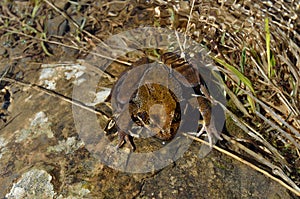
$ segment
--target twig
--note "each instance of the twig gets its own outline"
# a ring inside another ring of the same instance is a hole
[[[192,13],[194,6],[195,0],[193,0],[192,3],[192,4],[189,15],[186,29],[184,35],[184,39],[183,48],[185,51],[186,45],[186,41],[187,41],[186,37],[188,30],[190,26],[190,22],[192,14]]]
[[[23,113],[20,113],[22,112],[19,113],[11,118],[11,119],[6,122],[5,123],[4,125],[0,127],[0,132],[2,130],[7,126],[16,118]]]
[[[131,63],[124,61],[109,57],[98,53],[92,52],[89,50],[82,48],[81,48],[74,46],[69,45],[58,42],[45,39],[39,38],[34,37],[30,35],[28,35],[24,33],[12,30],[5,30],[8,32],[17,34],[25,36],[29,38],[34,39],[39,41],[43,41],[48,43],[55,44],[61,46],[63,46],[69,48],[78,50],[83,52],[88,53],[95,56],[103,58],[120,63],[130,66],[131,64]]]
[[[295,189],[299,191],[300,191],[300,188],[285,174],[282,170],[282,169],[277,166],[276,166],[269,161],[263,157],[254,152],[243,145],[239,143],[227,136],[223,134],[222,136],[229,142],[231,142],[234,146],[238,146],[239,148],[247,153],[253,157],[259,162],[267,166],[272,170],[273,174],[274,174],[280,177],[286,181],[291,186]]]
[[[262,106],[265,110],[267,112],[274,118],[281,123],[291,130],[291,132],[298,138],[296,139],[300,139],[300,134],[297,129],[296,129],[292,126],[287,123],[282,117],[277,114],[267,105],[262,101],[256,97],[250,92],[246,90],[237,84],[236,86],[240,89],[246,94],[249,96],[255,101]],[[288,139],[291,139],[291,142],[299,149],[300,149],[300,145],[292,138],[294,137],[288,136],[287,137],[287,132],[278,130],[285,133],[282,134]],[[224,69],[220,68],[220,72],[221,71],[226,74],[227,72],[229,72]],[[278,126],[274,125],[273,127],[277,129],[276,127]],[[276,91],[280,90],[277,87]],[[222,85],[221,85],[218,83],[220,86],[224,86]]]
[[[278,97],[287,108],[287,109],[295,115],[297,116],[299,113],[289,102],[285,96],[283,92],[283,91],[280,90],[278,85],[276,85],[276,83],[271,81],[267,76],[264,71],[252,56],[251,59],[255,64],[266,81],[267,81],[269,87],[270,86],[275,91]],[[297,76],[294,77],[298,80]],[[286,93],[284,93],[287,95],[290,95]],[[298,125],[300,124],[296,121]],[[279,57],[282,58],[282,56]],[[286,63],[288,63],[287,61]],[[296,90],[297,92],[297,89]]]
[[[93,108],[88,106],[81,102],[70,98],[54,91],[35,84],[22,82],[17,80],[5,77],[3,77],[2,80],[17,84],[25,87],[29,87],[34,89],[40,92],[42,92],[54,97],[56,97],[62,100],[74,105],[91,112],[96,114],[97,115],[104,116],[108,118],[108,116],[103,112],[94,110]]]
[[[267,123],[272,127],[276,129],[282,134],[296,146],[299,148],[300,146],[293,138],[293,137],[284,131],[271,121],[269,120],[260,113],[257,111],[256,110],[255,114]]]
[[[223,105],[219,103],[220,105],[224,110],[232,119],[239,128],[240,128],[245,132],[251,137],[263,144],[268,150],[272,152],[272,153],[277,159],[279,161],[283,164],[285,164],[285,163],[281,161],[284,160],[284,157],[278,152],[276,148],[275,148],[268,142],[257,132],[247,124],[242,121],[240,121],[238,117],[237,117]]]
[[[283,119],[275,113],[274,112],[274,111],[263,102],[257,98],[255,97],[249,92],[243,89],[243,91],[249,95],[265,109],[268,113],[272,115],[276,118],[284,125],[289,128],[294,135],[299,139],[300,139],[300,134],[295,128],[290,125]],[[296,145],[298,149],[300,149],[300,145],[298,144]],[[286,135],[286,133],[283,134]]]

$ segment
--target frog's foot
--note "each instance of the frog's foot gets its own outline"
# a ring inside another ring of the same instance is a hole
[[[118,148],[122,147],[126,141],[126,143],[130,143],[128,144],[130,145],[132,150],[135,150],[135,146],[134,145],[131,137],[129,136],[131,135],[129,135],[123,131],[119,131],[118,133],[119,141],[117,147]]]
[[[217,130],[213,122],[211,122],[210,125],[203,124],[203,125],[199,132],[194,132],[196,133],[192,132],[188,134],[195,135],[196,137],[200,137],[205,131],[207,134],[207,135],[209,143],[210,149],[215,144],[217,140],[219,140],[223,140],[222,139],[219,132]],[[217,138],[218,139],[216,140],[215,138]]]
[[[223,140],[222,139],[220,136],[220,135],[216,129],[215,126],[210,125],[208,126],[203,126],[199,132],[198,132],[196,136],[198,137],[202,135],[204,131],[208,134],[207,135],[209,143],[210,149],[215,144],[217,140],[219,140]],[[216,138],[218,139],[216,140],[215,138]]]

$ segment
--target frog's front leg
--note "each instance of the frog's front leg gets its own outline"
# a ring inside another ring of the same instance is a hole
[[[130,135],[121,130],[118,130],[118,143],[117,147],[120,148],[125,142],[129,144],[132,150],[135,150],[135,147],[132,140]]]
[[[123,131],[120,127],[119,125],[118,127],[118,122],[116,121],[125,121],[123,120],[127,118],[123,118],[122,116],[122,114],[119,114],[119,115],[112,117],[105,128],[104,132],[109,132],[113,129],[115,129],[114,132],[116,129],[118,136],[118,141],[117,148],[121,148],[124,143],[129,143],[129,146],[130,144],[132,150],[136,149],[135,148],[135,147],[132,140],[131,136],[127,133]]]
[[[130,135],[130,127],[131,127],[133,122],[128,114],[125,113],[127,112],[123,110],[116,118],[115,121],[116,121],[116,125],[118,133],[118,143],[117,147],[120,148],[124,143],[128,143],[131,147],[132,150],[136,149],[135,148],[133,143],[132,138]],[[126,133],[125,131],[126,129]]]

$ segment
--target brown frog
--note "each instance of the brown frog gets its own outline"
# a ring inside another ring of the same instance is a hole
[[[119,139],[118,147],[121,147],[125,141],[129,143],[134,150],[134,146],[128,136],[141,137],[154,136],[162,140],[169,140],[174,137],[178,129],[181,115],[179,105],[179,101],[182,100],[175,96],[170,89],[158,83],[141,83],[145,75],[156,77],[157,73],[151,73],[150,69],[140,73],[135,73],[134,78],[127,73],[122,74],[112,90],[117,92],[110,96],[116,106],[116,113],[113,118],[106,127],[106,130],[113,127],[117,123]],[[211,114],[211,98],[196,69],[174,53],[164,53],[161,57],[164,64],[180,73],[183,76],[176,76],[176,81],[181,83],[181,86],[192,87],[197,91],[196,93],[203,93],[204,96],[200,95],[196,96],[199,106],[197,107],[203,118],[203,125],[201,129],[198,133],[193,133],[199,136],[206,130],[211,148],[213,144],[212,138],[222,139],[221,138],[218,131],[216,130],[213,118]],[[130,95],[126,89],[121,90],[119,87],[125,84],[131,89],[135,83],[140,85],[134,94]],[[148,58],[143,58],[132,65],[131,69],[142,64],[150,63]],[[141,130],[134,131],[138,127],[145,127],[149,131],[141,135]],[[125,81],[129,76],[132,81]],[[167,78],[161,81],[169,81]],[[173,88],[179,87],[176,84]]]

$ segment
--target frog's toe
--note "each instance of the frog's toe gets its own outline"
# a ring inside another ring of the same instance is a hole
[[[205,131],[207,134],[208,140],[210,148],[215,144],[217,140],[222,140],[222,139],[219,132],[217,130],[214,126],[215,125],[208,125],[210,126],[203,125],[199,132],[189,132],[190,135],[195,135],[193,136],[200,137]]]
[[[214,125],[210,125],[209,127],[206,127],[206,131],[207,133],[210,146],[211,148],[217,141],[218,140],[222,140],[222,139],[219,132],[217,130]]]
[[[213,143],[213,139],[210,133],[206,133],[208,134],[208,138],[209,144],[210,149],[212,149],[212,148],[215,143]]]
[[[214,126],[210,131],[209,129],[209,134],[211,134],[219,140],[223,140],[221,136],[220,135],[220,134]]]
[[[123,131],[119,131],[121,132],[118,132],[119,137],[119,141],[117,147],[117,148],[121,148],[124,144],[125,142],[128,143],[129,143],[129,146],[130,144],[132,150],[135,150],[135,147],[129,135]]]
[[[199,132],[195,135],[198,137],[200,137],[203,133],[203,132],[207,131],[207,129],[205,125],[203,125]]]
[[[212,148],[215,143],[214,135],[214,131],[212,131],[209,127],[205,126],[203,126],[199,132],[197,136],[199,137],[202,133],[203,135],[204,130],[207,134],[209,145],[209,147]]]

